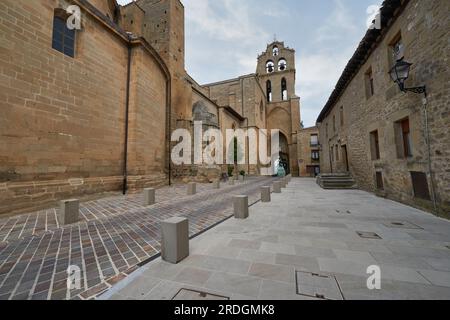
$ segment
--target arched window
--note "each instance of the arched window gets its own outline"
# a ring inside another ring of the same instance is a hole
[[[267,100],[268,102],[272,102],[272,88],[271,81],[269,80],[267,80],[266,84],[267,96]]]
[[[279,54],[279,48],[276,46],[274,46],[273,49],[273,56],[278,56]]]
[[[287,87],[287,83],[285,78],[282,78],[281,83],[281,96],[283,101],[289,100],[288,99],[288,94]]]
[[[278,69],[279,71],[283,71],[287,69],[287,61],[283,58],[279,60],[278,65]]]
[[[267,73],[271,73],[275,71],[275,65],[273,61],[269,60],[266,64],[266,69]]]

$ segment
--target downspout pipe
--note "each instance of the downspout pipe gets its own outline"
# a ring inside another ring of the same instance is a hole
[[[436,193],[432,168],[432,160],[431,143],[429,127],[428,110],[428,95],[426,90],[425,88],[424,94],[423,105],[424,109],[425,127],[426,140],[428,157],[428,169],[430,177],[431,187],[432,198],[434,209],[435,212],[437,216],[439,216],[439,212],[437,204]]]
[[[171,78],[169,77],[166,82],[166,110],[168,110],[168,118],[167,116],[168,125],[166,126],[168,129],[167,140],[168,148],[167,148],[168,166],[169,173],[168,180],[169,186],[173,185],[172,184],[172,169],[171,148],[172,125],[171,121],[172,117],[171,95]]]
[[[123,195],[126,195],[128,187],[128,147],[129,125],[129,114],[130,94],[130,90],[131,68],[131,59],[132,49],[131,38],[128,34],[128,50],[127,72],[126,95],[125,117],[125,121],[124,147],[123,170],[123,187],[122,189]]]

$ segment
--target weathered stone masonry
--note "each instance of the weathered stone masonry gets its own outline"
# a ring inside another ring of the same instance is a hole
[[[0,119],[0,213],[18,211],[26,209],[44,207],[60,199],[83,195],[92,195],[107,191],[121,190],[123,181],[126,92],[127,83],[128,35],[118,26],[113,24],[109,18],[114,16],[114,6],[110,6],[111,1],[93,1],[96,7],[85,1],[68,2],[43,0],[33,1],[21,0],[17,1],[7,0],[0,4],[0,27],[2,40],[0,49],[1,79],[0,103],[2,112]],[[131,67],[128,176],[131,188],[166,183],[164,146],[166,109],[166,80],[169,75],[162,72],[165,67],[155,51],[145,44],[145,40],[136,38],[132,47]],[[72,58],[52,49],[52,23],[55,8],[65,8],[68,4],[78,4],[82,9],[82,30],[76,32],[76,56]]]
[[[428,1],[388,1],[384,3],[382,11],[382,30],[369,30],[343,74],[318,120],[322,150],[321,155],[322,172],[347,172],[347,160],[349,169],[361,188],[415,206],[448,216],[450,212],[450,66],[449,60],[450,3],[444,0]],[[409,93],[402,93],[397,85],[390,79],[388,72],[393,64],[392,46],[400,42],[404,49],[404,59],[413,64],[410,76],[406,83],[407,87],[427,85],[428,99],[426,106],[423,105],[423,95]],[[402,130],[409,131],[411,149],[411,154],[405,158],[402,142]],[[425,107],[428,111],[431,157],[428,156],[428,147],[426,143],[425,116]],[[426,174],[426,183],[420,181],[415,193],[412,176]],[[418,196],[419,187],[428,188],[429,198]],[[409,129],[405,123],[402,129],[401,121],[409,120]],[[373,93],[370,85],[370,79],[373,79]],[[430,159],[432,174],[428,170]],[[434,207],[433,197],[436,202],[437,212]]]
[[[215,122],[205,125],[220,128],[224,134],[227,129],[280,129],[283,134],[283,156],[289,160],[289,169],[294,175],[298,175],[297,146],[297,134],[300,124],[300,100],[295,94],[295,51],[284,46],[283,42],[274,42],[259,56],[256,73],[210,85],[200,85],[185,71],[184,7],[180,0],[139,0],[120,7],[115,0],[5,0],[0,3],[0,106],[2,111],[0,121],[0,213],[12,213],[52,206],[59,200],[75,197],[98,196],[105,192],[136,191],[146,187],[168,184],[175,179],[202,181],[212,181],[227,171],[227,166],[193,166],[175,167],[170,160],[172,131],[179,128],[192,129],[195,118],[210,120],[213,114]],[[75,32],[74,58],[52,48],[54,15],[63,14],[69,4],[81,7],[81,29]],[[273,60],[275,64],[284,59],[288,68],[268,73],[265,67],[267,60]],[[261,174],[261,167],[247,164],[237,167],[248,174]],[[266,79],[273,79],[273,101],[267,101]],[[285,99],[282,99],[281,78],[286,80]],[[276,46],[279,50],[276,56],[273,51]]]

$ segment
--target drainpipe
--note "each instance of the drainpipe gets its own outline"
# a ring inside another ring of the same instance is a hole
[[[248,156],[247,171],[248,176],[250,173],[250,166],[249,159],[250,161],[249,154],[250,151],[249,146],[249,139],[248,134],[249,124],[249,120],[246,116],[245,119],[247,124],[246,127],[247,132],[246,143],[246,147],[248,152]],[[247,157],[247,154],[246,155]]]
[[[425,90],[424,94],[425,96],[423,102],[424,111],[425,125],[425,130],[427,147],[428,159],[428,169],[430,177],[431,187],[432,199],[435,213],[439,216],[438,208],[437,206],[436,191],[434,183],[433,173],[432,170],[431,149],[430,134],[429,130],[428,109],[428,100],[427,93]]]
[[[127,167],[128,163],[127,159],[128,155],[128,146],[129,124],[129,111],[130,89],[131,67],[131,59],[132,49],[131,38],[128,34],[128,52],[127,73],[126,96],[125,120],[124,154],[123,175],[123,196],[127,193],[128,168]]]
[[[172,174],[171,152],[171,132],[172,128],[171,123],[172,116],[171,97],[171,81],[170,77],[169,77],[166,82],[166,111],[167,109],[169,114],[168,117],[168,136],[167,134],[168,139],[167,144],[168,142],[168,153],[167,153],[169,164],[168,163],[169,175],[168,179],[169,181],[169,186],[173,185],[172,184],[171,174]]]

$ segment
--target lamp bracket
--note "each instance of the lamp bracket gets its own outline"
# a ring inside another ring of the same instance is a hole
[[[418,94],[425,94],[426,96],[426,86],[421,86],[419,87],[405,88],[404,87],[402,91],[407,92],[407,91],[412,92]]]

